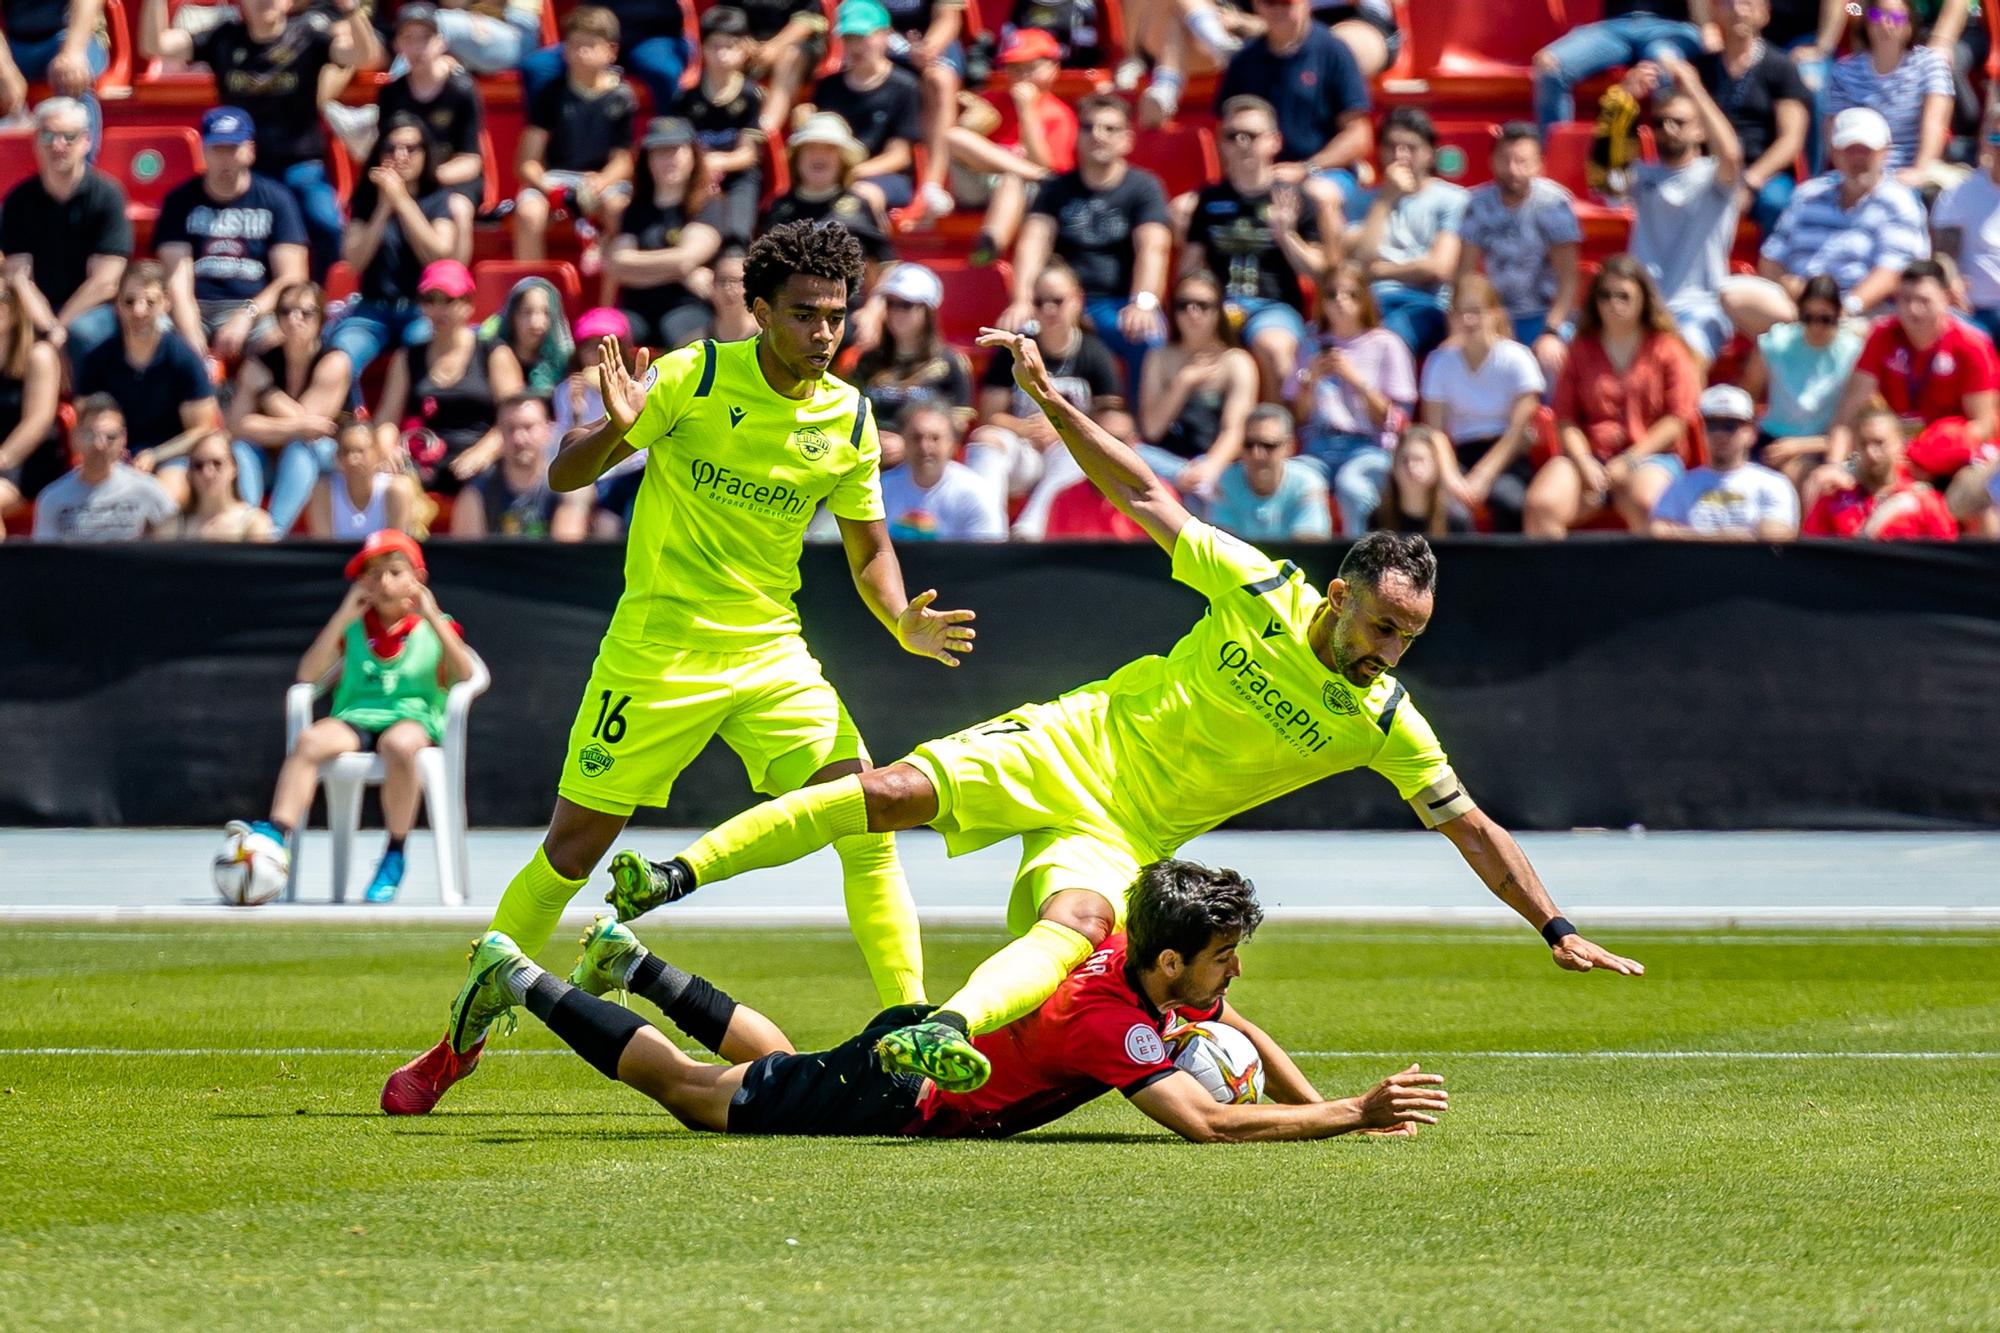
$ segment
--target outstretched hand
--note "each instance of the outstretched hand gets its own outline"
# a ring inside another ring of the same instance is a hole
[[[606,417],[623,433],[631,429],[643,409],[648,387],[645,381],[651,358],[649,349],[640,348],[632,371],[626,371],[622,350],[616,338],[607,335],[601,339],[599,369]]]
[[[1586,972],[1601,969],[1632,976],[1644,975],[1644,966],[1636,961],[1612,953],[1576,934],[1568,934],[1563,936],[1552,948],[1552,957],[1557,965],[1567,970]]]
[[[1355,1100],[1363,1121],[1363,1130],[1386,1130],[1409,1126],[1437,1123],[1437,1117],[1429,1112],[1448,1110],[1448,1095],[1442,1086],[1444,1079],[1440,1074],[1422,1072],[1419,1064],[1414,1063],[1406,1069],[1386,1078]]]
[[[959,666],[961,656],[973,651],[976,632],[969,624],[976,618],[972,610],[939,611],[930,609],[938,594],[931,588],[911,599],[897,620],[896,632],[898,640],[907,651],[917,655],[929,657],[951,667]]]
[[[985,326],[976,338],[979,346],[993,348],[1006,348],[1013,357],[1013,375],[1017,386],[1039,405],[1054,397],[1055,392],[1037,343],[1031,335]]]

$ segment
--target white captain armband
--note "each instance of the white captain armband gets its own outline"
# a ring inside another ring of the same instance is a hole
[[[1431,830],[1478,808],[1463,784],[1452,769],[1447,766],[1436,780],[1410,798],[1409,802],[1426,828]]]

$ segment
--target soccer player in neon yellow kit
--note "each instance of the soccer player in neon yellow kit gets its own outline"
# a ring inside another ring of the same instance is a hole
[[[639,805],[666,806],[674,779],[716,734],[739,754],[755,789],[770,795],[863,772],[868,760],[854,723],[803,641],[793,599],[804,532],[821,500],[837,519],[856,589],[905,650],[952,665],[973,647],[972,612],[933,610],[934,590],[908,599],[883,518],[877,431],[865,397],[827,372],[841,338],[850,293],[863,279],[859,243],[838,223],[774,226],[749,249],[744,296],[761,330],[754,340],[686,347],[628,375],[611,339],[602,357],[604,421],[569,432],[548,476],[556,491],[578,490],[636,451],[649,451],[627,542],[624,589],[571,731],[554,814],[541,847],[505,890],[491,925],[531,955],[547,944],[562,912]],[[885,1006],[924,999],[918,919],[889,833],[858,829],[833,842],[843,864],[848,920]],[[392,1114],[422,1114],[476,1065],[486,1032],[467,1020],[470,979],[453,1003],[444,1040],[390,1076],[381,1103]]]
[[[1336,772],[1366,766],[1389,778],[1427,826],[1443,832],[1494,894],[1541,931],[1559,967],[1637,975],[1643,968],[1582,938],[1556,908],[1518,844],[1477,807],[1401,683],[1388,674],[1431,619],[1437,562],[1423,539],[1376,532],[1355,545],[1323,596],[1293,564],[1278,561],[1192,517],[1140,458],[1056,392],[1032,338],[988,329],[980,342],[1011,349],[1017,382],[1040,406],[1092,483],[1171,555],[1173,576],[1208,597],[1208,612],[1165,657],[1149,656],[1046,704],[1032,704],[917,750],[890,767],[783,797],[735,816],[672,861],[651,864],[629,851],[614,857],[612,902],[625,919],[714,881],[794,859],[840,835],[933,825],[956,855],[1018,834],[1024,849],[1007,920],[1019,938],[977,967],[962,989],[926,1020],[884,1035],[876,1047],[886,1069],[928,1076],[950,1092],[979,1087],[989,1063],[968,1039],[1033,1011],[1123,920],[1124,892],[1138,869],[1239,812]]]

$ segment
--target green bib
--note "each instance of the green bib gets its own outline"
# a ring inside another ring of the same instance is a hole
[[[346,630],[343,670],[335,687],[332,717],[379,734],[398,721],[414,721],[424,726],[434,741],[442,739],[447,689],[438,678],[443,651],[437,634],[428,623],[420,623],[404,640],[397,656],[384,660],[373,651],[362,623],[358,620]]]

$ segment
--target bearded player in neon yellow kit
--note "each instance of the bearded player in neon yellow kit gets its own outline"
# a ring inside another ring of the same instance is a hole
[[[718,734],[740,756],[757,791],[776,794],[862,772],[868,760],[854,723],[803,641],[793,599],[804,532],[820,501],[836,516],[856,591],[904,649],[952,665],[973,647],[972,612],[932,610],[933,590],[909,599],[883,518],[877,431],[865,397],[827,372],[840,341],[849,297],[864,273],[859,243],[838,223],[772,227],[747,252],[744,297],[761,330],[753,340],[687,347],[626,374],[614,341],[604,342],[604,421],[570,431],[548,475],[554,490],[578,490],[636,451],[649,451],[627,541],[624,592],[604,639],[570,736],[552,822],[533,859],[508,885],[491,923],[531,955],[548,943],[562,912],[639,805],[665,806],[677,774]],[[859,830],[833,842],[843,865],[848,921],[886,1007],[924,999],[917,916],[889,833]],[[384,1111],[421,1115],[476,1065],[486,1033],[469,1019],[470,979],[450,1008],[446,1038],[392,1075],[382,1091]]]
[[[975,969],[965,986],[925,1020],[886,1034],[876,1048],[886,1070],[925,1075],[953,1093],[980,1086],[988,1061],[969,1040],[1034,1010],[1123,920],[1125,888],[1138,870],[1236,813],[1336,772],[1367,766],[1390,780],[1426,826],[1443,832],[1494,894],[1542,932],[1557,966],[1638,975],[1643,968],[1582,938],[1557,910],[1516,841],[1477,807],[1402,685],[1388,674],[1430,621],[1437,563],[1424,539],[1377,532],[1355,544],[1323,596],[1300,572],[1194,518],[1136,454],[1056,393],[1033,339],[988,329],[980,342],[1012,351],[1017,383],[1039,405],[1091,482],[1171,555],[1173,577],[1208,598],[1208,612],[1165,657],[1145,657],[1049,703],[1028,705],[953,736],[921,745],[901,763],[762,804],[725,823],[673,860],[655,864],[627,851],[614,858],[612,901],[624,919],[738,873],[791,860],[837,836],[931,824],[957,855],[1018,834],[1024,847],[1007,921],[1019,938]]]

